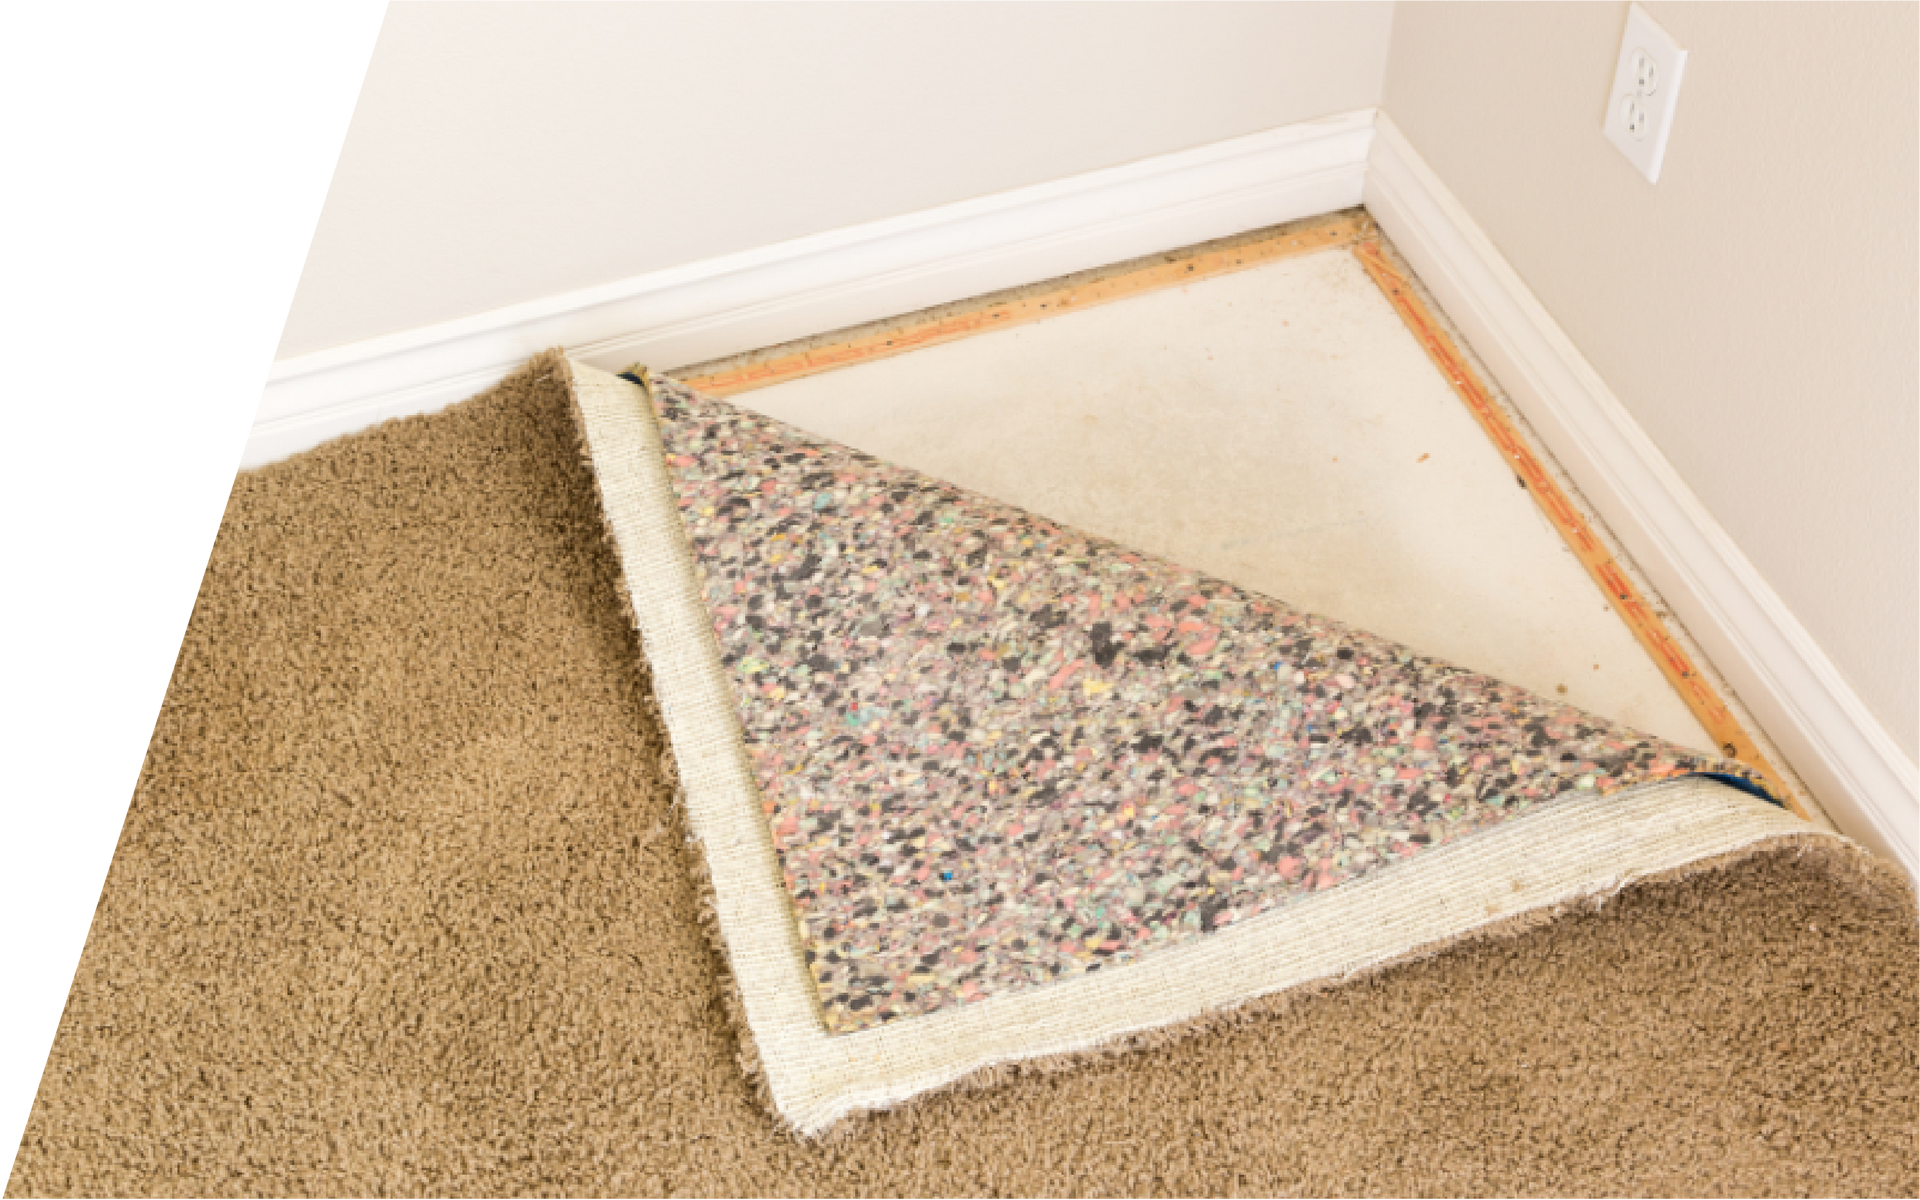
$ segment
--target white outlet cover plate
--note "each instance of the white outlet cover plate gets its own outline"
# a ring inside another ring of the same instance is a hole
[[[1688,53],[1637,4],[1630,8],[1609,95],[1603,129],[1606,136],[1650,182],[1657,182],[1669,137]]]

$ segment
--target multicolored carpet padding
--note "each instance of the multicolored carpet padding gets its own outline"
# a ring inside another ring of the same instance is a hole
[[[778,1110],[803,1134],[997,1064],[1085,1051],[1308,982],[1349,974],[1760,842],[1817,832],[1766,797],[1765,781],[1736,762],[1708,758],[1386,641],[869,457],[663,379],[623,378],[573,363],[576,408],[670,735],[752,1056]]]

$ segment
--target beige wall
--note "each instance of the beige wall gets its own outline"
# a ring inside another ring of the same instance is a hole
[[[1383,107],[1475,218],[1908,754],[1917,755],[1916,650],[1920,429],[1916,247],[1920,88],[1915,5],[1653,3],[1646,8],[1691,54],[1659,186],[1648,185],[1600,133],[1627,4],[1399,4]]]
[[[282,358],[625,278],[636,274],[1378,104],[1392,11],[1387,4],[433,4],[398,2],[389,9],[281,344]]]
[[[1662,179],[1649,186],[1602,137],[1599,125],[1626,4],[641,4],[393,4],[383,28],[279,351],[283,358],[707,258],[1382,102],[1428,159],[1909,754],[1917,754],[1916,477],[1916,307],[1916,7],[1901,5],[1655,3],[1649,10],[1693,52]]]

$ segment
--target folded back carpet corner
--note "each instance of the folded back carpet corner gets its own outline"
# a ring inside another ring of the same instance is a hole
[[[473,402],[373,429],[238,478],[8,1189],[9,1194],[1718,1194],[1915,1192],[1916,938],[1912,892],[1899,874],[1754,795],[1737,765],[1706,760],[1345,628],[967,495],[660,382],[648,389],[548,355]]]
[[[1316,981],[1338,979],[1619,890],[1625,884],[1783,845],[1836,856],[1861,852],[1788,814],[1759,776],[1230,585],[909,471],[639,370],[621,377],[568,361],[577,417],[677,763],[749,1054],[777,1112],[803,1135],[1002,1064],[1085,1053]]]

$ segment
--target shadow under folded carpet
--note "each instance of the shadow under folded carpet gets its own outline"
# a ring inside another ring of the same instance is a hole
[[[1289,1000],[1167,1043],[931,1097],[809,1145],[784,1132],[751,1090],[698,915],[691,850],[681,840],[645,676],[560,385],[525,372],[484,398],[334,443],[238,480],[14,1172],[8,1194],[634,1194],[1913,1193],[1916,1189],[1916,928],[1910,904],[1882,878],[1812,870],[1788,853],[1626,893],[1595,910]]]

